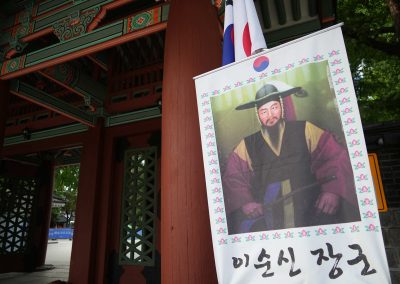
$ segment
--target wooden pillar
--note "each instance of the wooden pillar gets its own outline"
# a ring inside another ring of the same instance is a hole
[[[189,283],[194,284],[217,283],[213,254],[202,157],[195,87],[192,77],[219,67],[221,63],[221,39],[217,18],[217,14],[210,0],[199,0],[194,2],[185,0],[172,0],[171,3],[166,38],[166,42],[164,58],[164,70],[162,104],[162,120],[161,205],[161,255],[162,283]]]
[[[37,206],[38,206],[38,215],[37,217],[40,225],[37,231],[37,239],[36,243],[38,247],[38,267],[45,264],[48,240],[48,235],[51,218],[52,199],[53,185],[53,163],[49,160],[44,160],[41,165],[39,171],[40,189]]]
[[[9,91],[8,82],[9,81],[6,81],[0,80],[0,158],[2,155],[1,156],[2,151],[4,142],[4,136],[6,124],[8,108],[8,103],[10,95]]]
[[[93,268],[95,262],[92,257],[95,256],[94,250],[96,243],[96,238],[94,225],[97,212],[96,213],[97,194],[100,187],[100,181],[103,158],[103,134],[104,130],[103,123],[99,122],[96,127],[90,128],[86,134],[81,156],[80,169],[80,173],[78,191],[73,243],[71,255],[69,281],[72,283],[93,283],[92,278],[94,277]]]

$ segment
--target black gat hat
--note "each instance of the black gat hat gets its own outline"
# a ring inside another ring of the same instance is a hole
[[[300,87],[295,87],[282,91],[278,91],[278,90],[275,85],[269,84],[267,84],[260,88],[257,92],[254,100],[243,104],[236,107],[235,109],[238,110],[242,110],[252,108],[258,106],[260,106],[270,101],[279,101],[279,98],[281,98],[294,94],[300,94],[298,95],[303,96],[305,95],[305,91]]]

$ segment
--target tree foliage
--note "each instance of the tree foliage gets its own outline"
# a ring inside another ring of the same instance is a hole
[[[57,216],[62,215],[66,217],[67,227],[70,223],[71,219],[74,215],[76,207],[77,194],[78,190],[79,172],[79,165],[70,165],[68,166],[59,167],[55,169],[55,180],[54,195],[62,199],[66,202],[64,206],[60,208],[53,208],[52,216]]]
[[[400,5],[398,0],[366,0],[362,1],[352,0],[337,0],[337,12],[338,20],[345,23],[343,29],[351,69],[363,123],[381,122],[391,120],[400,120],[400,39],[399,35],[400,27]]]

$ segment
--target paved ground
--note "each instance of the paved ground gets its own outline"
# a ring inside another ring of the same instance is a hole
[[[37,271],[30,273],[13,273],[15,272],[0,274],[0,284],[18,284],[22,283],[27,284],[47,284],[57,280],[67,281],[68,279],[69,267],[72,243],[72,240],[58,240],[56,241],[49,241],[47,249],[46,260],[45,262],[46,264],[42,271]]]

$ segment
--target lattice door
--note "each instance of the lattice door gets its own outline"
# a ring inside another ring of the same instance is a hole
[[[37,185],[37,181],[33,178],[20,178],[0,176],[0,202],[1,206],[0,213],[0,255],[8,255],[23,254],[27,249],[32,218],[33,207],[35,199]]]
[[[124,188],[122,200],[121,230],[120,239],[120,249],[119,260],[120,264],[154,265],[155,251],[155,236],[156,204],[157,160],[157,147],[129,150],[125,153],[124,172]]]

